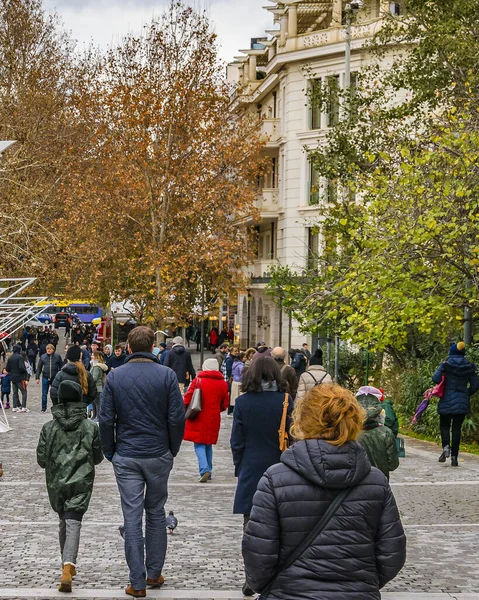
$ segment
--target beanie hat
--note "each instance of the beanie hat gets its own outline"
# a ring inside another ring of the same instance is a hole
[[[82,389],[80,385],[73,381],[67,380],[61,382],[59,386],[58,395],[59,401],[65,404],[69,402],[82,402],[83,398]]]
[[[159,345],[160,348],[166,349],[167,345],[165,342],[161,342]]]
[[[464,356],[465,354],[466,348],[464,342],[463,343],[462,341],[457,343],[453,343],[450,347],[449,355],[452,356]]]
[[[67,360],[71,361],[72,362],[76,362],[80,361],[81,357],[81,348],[75,345],[68,348],[66,355]]]
[[[318,348],[313,355],[310,360],[310,365],[322,365],[323,363],[323,353],[321,348]]]
[[[205,371],[219,371],[219,364],[217,359],[215,358],[207,358],[203,363],[202,370]]]
[[[180,336],[176,336],[178,337],[174,337],[172,341],[173,343],[173,345],[183,345],[184,343],[183,338]]]
[[[357,397],[369,395],[375,396],[380,401],[383,395],[383,394],[379,389],[372,386],[361,386],[356,394],[356,398]]]

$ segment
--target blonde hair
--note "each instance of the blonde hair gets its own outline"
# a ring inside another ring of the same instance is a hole
[[[315,387],[297,402],[293,415],[293,424],[291,428],[291,435],[298,440],[313,439],[322,439],[333,445],[341,445],[348,441],[355,440],[362,429],[363,421],[363,412],[356,398],[351,392],[336,384],[322,384]]]
[[[99,351],[94,351],[92,357],[96,360],[100,363],[106,364],[105,363],[103,353]]]
[[[89,390],[87,372],[84,365],[80,360],[74,363],[76,367],[78,377],[80,386],[81,386],[83,395],[87,395]]]

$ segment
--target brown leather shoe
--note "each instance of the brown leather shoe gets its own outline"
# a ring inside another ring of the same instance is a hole
[[[125,590],[125,593],[130,596],[137,598],[142,598],[146,597],[146,589],[139,590],[135,590],[130,584]]]
[[[148,586],[152,587],[153,588],[158,588],[163,585],[165,581],[164,577],[161,574],[159,577],[154,579],[152,578],[147,578],[146,582]]]
[[[62,574],[60,582],[58,589],[61,592],[72,593],[72,578],[76,573],[76,569],[74,565],[68,563],[63,565]]]

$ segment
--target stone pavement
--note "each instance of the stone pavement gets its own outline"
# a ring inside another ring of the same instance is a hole
[[[479,456],[462,455],[459,469],[437,463],[439,449],[433,444],[408,439],[406,443],[407,455],[391,480],[408,538],[408,560],[402,572],[383,592],[384,600],[428,599],[433,600],[455,598],[464,600],[479,599]],[[172,473],[167,509],[173,509],[179,520],[177,532],[170,537],[165,574],[167,582],[162,590],[148,592],[149,598],[176,599],[226,599],[237,600],[241,599],[242,567],[240,555],[242,516],[231,514],[235,482],[228,443],[232,419],[223,414],[219,445],[215,448],[213,481],[205,485],[198,484],[197,463],[192,444],[184,443]],[[35,450],[40,428],[52,415],[40,413],[40,389],[34,382],[29,385],[29,414],[7,414],[13,431],[0,435],[0,458],[6,474],[0,484],[0,598],[60,598],[55,589],[60,570],[56,518],[48,502],[43,471],[36,465]],[[122,521],[119,498],[111,465],[105,460],[98,468],[91,506],[83,525],[78,570],[73,598],[125,598],[121,591],[129,581],[118,527]]]

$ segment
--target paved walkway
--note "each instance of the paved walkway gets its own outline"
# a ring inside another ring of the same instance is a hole
[[[462,455],[459,469],[437,463],[439,450],[436,445],[407,439],[407,456],[391,480],[408,537],[408,560],[402,572],[384,591],[384,600],[429,599],[479,599],[479,456]],[[228,442],[232,419],[224,415],[220,440],[215,452],[213,481],[205,485],[197,484],[197,464],[192,444],[185,443],[175,463],[171,478],[170,493],[167,509],[173,509],[179,520],[177,533],[170,537],[165,575],[167,582],[162,590],[149,592],[147,597],[167,599],[224,599],[239,600],[243,573],[240,555],[242,517],[231,513],[235,484]],[[0,484],[0,598],[55,598],[60,596],[54,589],[60,573],[56,518],[49,505],[42,470],[36,465],[35,450],[40,428],[52,416],[40,413],[40,391],[33,381],[29,386],[29,414],[8,414],[13,431],[0,435],[0,458],[6,474]],[[78,569],[73,598],[124,598],[122,591],[128,580],[122,541],[117,530],[122,521],[119,498],[111,465],[105,461],[99,466],[91,506],[83,525]]]

